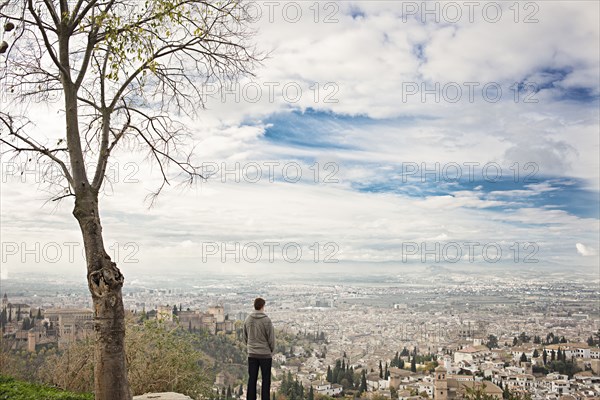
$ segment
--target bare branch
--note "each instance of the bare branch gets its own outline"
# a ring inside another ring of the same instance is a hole
[[[74,198],[75,194],[73,193],[69,193],[67,194],[53,198],[52,201],[59,201],[65,198],[73,196]]]
[[[46,32],[45,25],[40,17],[36,12],[33,5],[33,0],[28,0],[28,8],[30,13],[34,18],[41,34],[48,53],[52,59],[54,63],[63,74],[65,78],[70,76],[70,72],[61,64],[56,55],[53,47],[50,42]]]
[[[57,13],[56,12],[54,5],[50,0],[43,0],[44,3],[52,18],[56,27],[60,25],[60,19]]]
[[[115,146],[109,146],[109,138],[111,123],[110,112],[105,109],[102,114],[102,137],[98,156],[96,172],[92,183],[92,187],[99,191],[105,176],[106,168],[110,154],[110,150]],[[117,136],[121,138],[129,127],[130,127],[131,119],[129,114],[128,119]],[[113,144],[116,144],[117,139]]]
[[[36,152],[47,157],[58,164],[62,170],[63,174],[71,186],[74,183],[65,163],[53,153],[55,153],[66,150],[64,149],[49,149],[35,142],[35,140],[20,132],[29,124],[27,122],[18,127],[15,126],[15,122],[13,118],[3,113],[0,113],[0,121],[8,130],[9,136],[12,136],[28,145],[30,147],[21,147],[13,144],[1,137],[0,141],[10,146],[16,151],[27,151]]]
[[[95,27],[90,30],[88,36],[88,40],[83,61],[78,75],[75,82],[75,87],[79,87],[83,81],[86,75],[87,70],[92,56],[94,47],[97,43],[96,40],[98,29],[99,28]]]

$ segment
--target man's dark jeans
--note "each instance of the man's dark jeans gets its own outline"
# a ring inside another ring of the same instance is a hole
[[[247,390],[247,400],[257,400],[257,384],[259,368],[260,368],[262,379],[261,400],[270,400],[271,372],[272,358],[260,358],[248,357],[248,366],[249,380]]]

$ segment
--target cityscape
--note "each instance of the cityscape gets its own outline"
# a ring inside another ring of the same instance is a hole
[[[414,399],[421,398],[461,398],[467,388],[483,387],[488,395],[501,399],[506,390],[527,395],[534,399],[591,399],[600,396],[600,338],[599,289],[593,273],[566,277],[564,273],[539,274],[539,269],[517,271],[504,276],[493,270],[477,273],[425,265],[421,271],[338,277],[319,282],[314,277],[300,274],[289,280],[281,278],[271,282],[247,277],[208,275],[139,276],[124,292],[125,309],[132,315],[140,315],[191,331],[234,337],[250,311],[253,298],[259,294],[267,300],[266,310],[276,328],[277,335],[308,338],[287,347],[288,342],[281,343],[274,358],[272,393],[278,393],[288,373],[308,391],[311,386],[315,394],[335,397],[354,392],[360,385],[332,377],[332,368],[340,369],[340,360],[358,376],[365,370],[366,396],[374,398]],[[3,310],[12,309],[12,324],[3,316],[4,338],[13,337],[15,347],[33,351],[49,344],[62,347],[93,334],[91,303],[83,285],[64,282],[54,277],[16,275],[2,284]],[[233,392],[232,397],[244,397],[244,374],[216,374],[213,388],[217,393],[228,386]],[[23,321],[30,318],[36,321],[33,327],[25,326]]]

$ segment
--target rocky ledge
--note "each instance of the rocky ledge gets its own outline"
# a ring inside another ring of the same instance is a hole
[[[172,392],[166,392],[162,393],[149,393],[133,397],[134,400],[192,400],[190,397],[180,394]]]

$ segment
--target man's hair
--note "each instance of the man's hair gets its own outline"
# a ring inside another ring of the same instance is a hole
[[[259,297],[254,300],[254,308],[255,310],[259,310],[263,308],[266,302],[263,298],[262,298]]]

